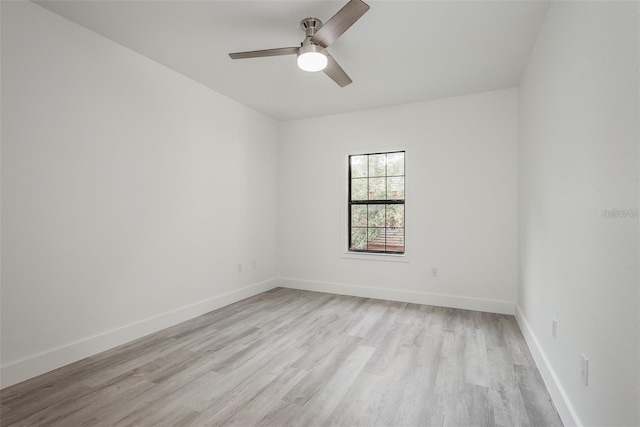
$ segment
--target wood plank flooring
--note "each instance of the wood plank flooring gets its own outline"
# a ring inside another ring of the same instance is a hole
[[[277,288],[0,391],[0,426],[278,426],[562,426],[561,422],[513,316]]]

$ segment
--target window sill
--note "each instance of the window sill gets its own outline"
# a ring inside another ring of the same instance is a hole
[[[348,251],[344,251],[341,257],[347,259],[351,259],[369,261],[397,262],[405,263],[409,263],[410,261],[409,257],[405,254],[392,254],[372,253],[352,252]]]

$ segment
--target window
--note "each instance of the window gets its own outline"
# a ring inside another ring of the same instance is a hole
[[[349,250],[355,252],[401,254],[405,253],[405,151],[395,152],[353,155],[349,156],[349,189],[348,218]]]

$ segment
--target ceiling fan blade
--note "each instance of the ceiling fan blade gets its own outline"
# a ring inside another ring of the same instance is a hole
[[[328,63],[326,67],[323,71],[327,75],[333,80],[340,86],[343,87],[348,85],[352,83],[351,79],[331,55],[327,55]]]
[[[231,53],[228,55],[233,59],[241,59],[262,57],[277,56],[294,54],[298,54],[299,47],[286,47],[284,48],[279,48],[262,50],[241,52]]]
[[[312,36],[311,41],[326,48],[333,43],[365,13],[369,10],[369,6],[361,0],[351,0],[331,18]]]

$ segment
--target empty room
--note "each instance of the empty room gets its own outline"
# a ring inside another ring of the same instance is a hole
[[[398,1],[374,0],[214,1],[57,1],[1,0],[1,141],[0,426],[640,426],[640,1]]]

